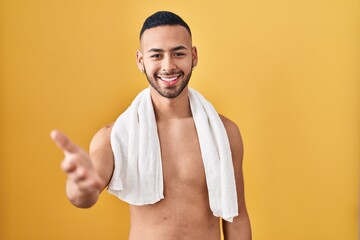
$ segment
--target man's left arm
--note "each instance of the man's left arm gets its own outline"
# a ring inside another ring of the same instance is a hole
[[[250,222],[246,207],[244,193],[244,183],[242,167],[243,157],[243,145],[241,135],[239,130],[235,123],[228,119],[223,116],[220,116],[223,122],[227,132],[230,144],[232,154],[236,184],[237,191],[238,205],[238,211],[239,215],[233,219],[233,223],[222,220],[223,232],[225,240],[250,240],[252,239]]]

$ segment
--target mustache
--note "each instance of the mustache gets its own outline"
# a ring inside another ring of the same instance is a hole
[[[172,72],[162,72],[156,73],[156,76],[165,76],[180,75],[184,73],[181,71],[174,72],[176,71]]]

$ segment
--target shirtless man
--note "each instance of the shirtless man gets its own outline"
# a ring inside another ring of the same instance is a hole
[[[158,12],[152,16],[153,21],[146,21],[140,34],[140,48],[137,52],[137,64],[139,68],[146,76],[151,86],[150,92],[154,108],[161,150],[164,184],[164,199],[154,204],[139,206],[130,205],[131,225],[129,239],[134,240],[175,240],[179,239],[208,240],[219,240],[221,235],[219,218],[214,216],[210,208],[204,169],[197,135],[189,104],[188,91],[188,84],[193,68],[197,65],[198,57],[196,47],[192,46],[192,39],[190,30],[185,22],[175,14],[167,12]],[[101,192],[106,188],[112,176],[114,165],[114,158],[110,142],[110,135],[113,124],[99,130],[91,141],[89,154],[74,144],[63,134],[56,130],[52,131],[51,136],[56,145],[64,151],[65,157],[61,165],[62,170],[67,174],[66,193],[72,204],[81,208],[88,208],[94,205],[97,201]],[[245,204],[242,167],[243,147],[239,129],[233,122],[223,116],[220,116],[227,132],[232,153],[237,192],[239,215],[230,222],[222,221],[224,239],[229,240],[251,240],[251,235],[250,223]],[[159,17],[166,22],[161,24],[156,22]],[[166,23],[168,17],[178,21]]]

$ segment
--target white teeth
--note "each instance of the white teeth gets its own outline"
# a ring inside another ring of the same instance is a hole
[[[161,77],[160,79],[164,81],[169,82],[176,80],[178,77],[168,78]]]

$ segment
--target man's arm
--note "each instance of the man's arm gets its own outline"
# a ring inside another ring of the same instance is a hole
[[[79,147],[72,143],[70,139],[62,133],[56,130],[51,132],[51,137],[56,144],[64,153],[65,157],[61,164],[62,170],[67,174],[66,191],[67,197],[73,205],[82,208],[88,208],[92,206],[96,203],[101,192],[108,184],[112,175],[114,165],[113,160],[113,155],[110,143],[110,133],[113,126],[108,126],[97,132],[91,141],[89,154]]]
[[[228,119],[223,116],[220,116],[223,122],[227,132],[229,139],[232,154],[237,191],[238,205],[238,210],[239,215],[233,219],[232,223],[222,220],[224,239],[226,240],[250,240],[252,239],[250,222],[246,207],[244,193],[244,184],[242,167],[243,155],[243,145],[240,132],[238,128],[235,123]]]

